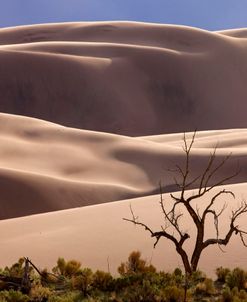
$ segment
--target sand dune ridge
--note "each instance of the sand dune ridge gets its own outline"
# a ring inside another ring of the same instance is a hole
[[[247,59],[246,55],[247,39],[234,37],[234,31],[213,32],[181,26],[148,24],[135,22],[81,22],[76,23],[52,24],[0,29],[0,60],[1,64],[0,75],[0,112],[23,115],[47,120],[67,126],[83,129],[134,136],[140,136],[198,130],[208,130],[247,127],[245,114],[247,107],[245,100],[247,96],[245,85]],[[244,29],[236,32],[245,33]]]
[[[7,218],[57,210],[149,195],[159,192],[159,182],[161,181],[166,192],[177,190],[173,176],[168,170],[178,164],[183,165],[184,155],[182,150],[183,134],[179,134],[141,137],[133,137],[69,128],[44,121],[25,117],[10,115],[1,113],[0,118],[1,131],[0,136],[0,166],[1,192],[0,196],[2,207],[0,218]],[[221,177],[225,174],[229,174],[240,165],[242,169],[240,174],[230,181],[235,183],[244,182],[246,178],[247,142],[244,138],[247,130],[241,129],[232,130],[199,132],[193,151],[191,161],[192,176],[198,174],[206,166],[209,154],[217,144],[218,161],[232,152],[232,158],[226,166],[217,177]],[[192,133],[188,134],[190,138]]]

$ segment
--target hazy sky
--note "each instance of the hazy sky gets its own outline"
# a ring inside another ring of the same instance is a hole
[[[154,22],[194,26],[206,29],[212,30],[243,27],[247,27],[247,0],[0,0],[0,27],[4,27],[27,24],[55,22],[74,21],[118,20],[128,20]]]

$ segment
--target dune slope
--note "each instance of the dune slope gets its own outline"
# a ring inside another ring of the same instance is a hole
[[[211,32],[187,27],[128,22],[91,22],[87,23],[72,23],[24,26],[13,28],[0,29],[0,112],[25,115],[55,122],[68,126],[91,130],[108,132],[132,136],[200,130],[236,128],[247,126],[245,113],[247,108],[246,101],[247,94],[245,80],[247,73],[247,60],[246,51],[247,43],[245,30],[220,32]]]
[[[112,272],[116,272],[117,265],[126,258],[131,251],[140,249],[148,260],[161,269],[173,269],[181,264],[170,244],[162,241],[156,250],[152,249],[153,241],[146,232],[134,227],[121,219],[130,216],[129,207],[130,202],[136,214],[153,227],[159,227],[163,222],[158,202],[161,184],[167,206],[171,203],[169,192],[176,194],[179,189],[176,183],[182,180],[174,171],[184,167],[183,134],[190,140],[194,130],[198,130],[189,161],[189,180],[196,179],[188,189],[197,189],[200,183],[200,177],[207,167],[210,155],[216,147],[216,157],[212,168],[217,172],[207,185],[217,184],[222,178],[227,180],[224,188],[232,190],[236,197],[235,201],[229,196],[219,202],[219,210],[225,201],[229,208],[223,213],[220,234],[225,235],[230,212],[245,198],[247,169],[247,123],[246,119],[247,37],[246,29],[213,32],[181,26],[127,22],[79,22],[73,23],[38,25],[0,29],[0,218],[1,266],[12,263],[20,256],[29,256],[37,265],[51,267],[59,256],[78,259],[86,266],[107,270],[109,264]],[[216,266],[246,267],[246,251],[235,237],[223,256],[217,247],[210,248],[202,257],[200,268],[211,275]],[[194,233],[190,219],[185,214],[182,226],[192,234],[192,238],[186,247],[191,251]],[[206,236],[215,236],[214,221],[209,218]],[[209,200],[205,197],[194,207],[201,209]],[[229,160],[219,170],[217,166],[230,154]],[[246,221],[245,217],[238,222],[245,229]],[[227,177],[240,170],[234,178]]]
[[[159,182],[161,182],[164,191],[169,192],[178,190],[174,180],[175,174],[170,171],[177,164],[184,166],[183,134],[176,134],[140,137],[131,137],[69,128],[52,123],[30,118],[4,114],[0,114],[0,123],[1,127],[0,138],[0,218],[2,219],[89,205],[149,195],[159,192]],[[235,177],[227,181],[231,183],[244,182],[247,174],[246,167],[247,144],[246,137],[247,130],[241,130],[207,131],[198,133],[191,156],[191,178],[200,175],[207,165],[208,158],[214,147],[218,145],[216,165],[226,156],[232,152],[231,158],[217,174],[211,183],[232,174],[241,166],[241,172]],[[199,179],[192,185],[197,188]],[[192,133],[188,133],[186,137],[191,138]]]
[[[157,247],[153,249],[154,241],[147,232],[121,219],[124,217],[131,218],[129,203],[140,220],[146,223],[153,229],[160,230],[160,226],[164,223],[159,204],[159,195],[86,207],[79,209],[73,209],[0,221],[0,233],[1,251],[0,266],[10,265],[20,257],[27,256],[41,268],[54,266],[58,257],[62,256],[68,259],[78,259],[84,267],[88,266],[94,269],[108,270],[108,262],[112,273],[116,273],[118,265],[127,258],[130,252],[134,250],[140,250],[144,258],[151,262],[159,269],[172,271],[176,267],[182,267],[181,261],[176,254],[173,246],[170,242],[161,239]],[[202,254],[199,267],[210,276],[214,275],[215,268],[220,266],[233,268],[238,266],[246,269],[246,250],[238,236],[233,236],[228,246],[224,247],[225,254],[216,246],[210,247]],[[241,184],[224,186],[224,188],[235,193],[236,199],[232,199],[229,195],[219,199],[215,208],[218,212],[226,201],[228,206],[221,218],[219,226],[220,237],[224,237],[228,229],[230,211],[238,206],[246,192],[247,183]],[[190,233],[191,237],[186,245],[187,251],[191,254],[195,234],[192,221],[185,215],[180,222],[183,230]],[[215,233],[213,219],[208,218],[205,238],[215,237]],[[206,196],[198,202],[198,207],[201,211],[209,202]],[[246,229],[246,216],[243,216],[238,222],[239,227]],[[171,207],[170,198],[168,194],[163,196],[167,207]]]

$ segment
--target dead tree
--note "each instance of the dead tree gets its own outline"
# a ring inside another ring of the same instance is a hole
[[[23,293],[28,294],[31,288],[30,271],[30,265],[29,267],[30,262],[28,258],[24,258],[25,262],[23,263],[25,263],[23,275],[21,285],[21,289]]]
[[[244,246],[247,246],[243,238],[247,233],[236,224],[239,217],[247,212],[247,201],[242,201],[235,210],[232,210],[229,222],[229,227],[224,237],[220,237],[219,230],[219,220],[227,205],[225,204],[218,212],[214,207],[220,196],[228,194],[235,198],[234,192],[228,190],[220,189],[209,198],[201,213],[198,208],[192,205],[192,202],[206,196],[210,192],[218,186],[222,185],[237,175],[239,171],[225,177],[223,177],[219,180],[214,182],[214,178],[230,158],[230,154],[218,162],[216,159],[216,154],[217,146],[210,155],[205,169],[196,177],[191,179],[191,169],[190,164],[191,150],[195,141],[195,131],[189,144],[184,133],[183,139],[184,145],[183,150],[185,153],[185,163],[184,168],[177,164],[174,171],[180,176],[181,182],[174,178],[175,182],[179,189],[178,197],[175,193],[170,195],[173,203],[171,208],[168,209],[164,201],[161,186],[160,187],[160,202],[161,210],[165,220],[165,227],[161,226],[161,229],[157,231],[152,230],[148,225],[138,220],[130,206],[132,217],[131,219],[123,218],[123,219],[134,224],[142,227],[150,233],[151,237],[156,239],[154,246],[155,247],[161,238],[169,239],[175,245],[176,251],[181,258],[186,274],[191,275],[191,273],[197,270],[199,260],[203,251],[211,245],[226,246],[229,242],[233,234],[239,235]],[[190,233],[183,231],[180,220],[184,214],[177,208],[182,206],[192,219],[196,230],[196,236],[194,248],[190,258],[183,244],[190,238]],[[214,238],[205,239],[205,230],[207,226],[206,218],[211,214],[214,220],[215,234]],[[197,188],[190,196],[186,191],[195,183],[199,184]]]

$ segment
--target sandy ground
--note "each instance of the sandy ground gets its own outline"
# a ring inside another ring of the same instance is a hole
[[[151,24],[132,22],[90,22],[88,23],[71,23],[15,27],[15,28],[0,29],[0,100],[0,111],[39,118],[82,129],[108,132],[133,136],[159,134],[199,130],[210,130],[246,127],[247,96],[245,79],[247,75],[246,38],[246,29],[221,32],[211,32],[188,27]]]
[[[129,203],[142,221],[157,229],[164,223],[158,203],[159,182],[165,194],[166,206],[171,206],[170,193],[178,190],[172,169],[177,165],[184,168],[183,132],[198,130],[190,159],[190,180],[202,174],[207,166],[210,155],[217,146],[215,167],[230,154],[230,159],[216,174],[209,184],[215,183],[238,170],[238,176],[228,180],[224,187],[236,193],[235,201],[229,197],[219,201],[219,209],[225,201],[228,206],[220,223],[220,235],[225,236],[231,211],[246,197],[247,151],[247,125],[246,120],[247,34],[246,29],[212,32],[188,27],[127,22],[91,22],[39,25],[0,29],[0,116],[0,231],[1,253],[0,266],[9,265],[22,256],[28,256],[40,267],[52,267],[59,256],[78,259],[85,266],[107,270],[115,273],[120,262],[125,260],[131,251],[140,250],[145,258],[160,269],[170,270],[181,265],[172,245],[163,239],[154,251],[152,247],[153,241],[146,232],[122,220],[123,217],[130,217]],[[216,266],[241,267],[246,268],[246,250],[235,236],[223,254],[218,247],[209,248],[202,256],[200,268],[212,276]],[[191,233],[192,237],[186,245],[190,253],[193,247],[193,225],[185,214],[182,221],[183,228]],[[213,220],[209,218],[206,237],[215,236]],[[202,211],[208,200],[206,196],[195,207]],[[247,231],[246,216],[238,223]],[[196,189],[200,183],[197,179],[189,189]],[[190,141],[192,132],[185,134]]]
[[[160,269],[170,270],[177,266],[182,266],[175,252],[173,245],[164,240],[153,250],[153,241],[146,232],[122,220],[123,217],[130,217],[130,203],[141,220],[158,229],[164,223],[158,202],[160,195],[153,195],[159,191],[159,180],[162,180],[164,191],[177,191],[173,173],[167,170],[179,163],[184,168],[183,133],[140,137],[132,137],[74,129],[31,118],[4,114],[0,114],[1,129],[0,140],[1,189],[1,216],[0,227],[1,257],[0,266],[8,265],[21,256],[28,256],[41,267],[52,267],[60,255],[68,259],[74,258],[80,260],[84,266],[107,270],[109,262],[111,272],[116,273],[117,267],[133,250],[140,250],[145,258]],[[246,139],[247,129],[233,129],[232,130],[202,131],[197,133],[195,143],[191,153],[191,179],[201,174],[207,166],[210,153],[217,145],[217,156],[216,165],[230,153],[232,157],[211,181],[215,182],[233,173],[240,167],[240,173],[223,187],[231,190],[237,195],[235,200],[229,197],[219,201],[219,209],[224,201],[229,205],[221,219],[220,234],[224,235],[228,227],[230,211],[239,205],[246,195]],[[203,255],[199,267],[212,276],[216,266],[246,267],[246,249],[242,246],[239,238],[234,238],[223,254],[218,247],[209,248]],[[185,214],[182,224],[184,230],[193,233],[193,223]],[[208,219],[207,236],[215,236],[213,220]],[[209,199],[206,195],[199,203],[192,206],[202,210]],[[164,196],[168,208],[171,204],[169,193]],[[193,235],[187,246],[190,252],[193,246]],[[246,225],[246,216],[240,222],[244,229]],[[191,139],[192,133],[186,133],[187,141]],[[198,187],[199,179],[193,186]],[[45,214],[27,216],[39,213]]]
[[[172,271],[175,267],[182,267],[180,260],[177,256],[173,244],[161,239],[157,247],[153,249],[154,240],[142,229],[122,220],[123,217],[131,218],[129,206],[131,204],[135,214],[139,216],[139,220],[146,223],[155,230],[160,230],[163,223],[163,218],[159,204],[159,195],[152,196],[86,207],[6,220],[0,221],[0,231],[1,253],[0,266],[11,264],[22,256],[29,256],[40,268],[53,267],[58,257],[61,256],[67,259],[78,259],[85,267],[89,266],[94,269],[108,270],[108,262],[111,272],[115,273],[120,262],[125,260],[131,251],[140,250],[147,261],[152,263],[159,269]],[[222,251],[216,246],[208,248],[202,255],[199,267],[213,277],[216,266],[232,267],[239,266],[247,269],[246,258],[246,248],[242,246],[240,238],[233,235],[231,243]],[[224,186],[225,189],[229,189],[237,195],[235,200],[228,196],[220,198],[216,208],[220,208],[225,201],[229,204],[222,218],[220,225],[220,236],[224,236],[228,228],[230,211],[238,206],[246,194],[246,183]],[[192,221],[185,215],[181,222],[184,230],[193,235],[194,231]],[[213,219],[208,219],[206,237],[215,237]],[[191,253],[194,240],[192,236],[185,248]],[[208,202],[208,198],[203,198],[197,204],[202,209]],[[167,209],[171,204],[170,197],[167,193],[164,198]],[[246,227],[246,216],[237,222],[242,228]]]

